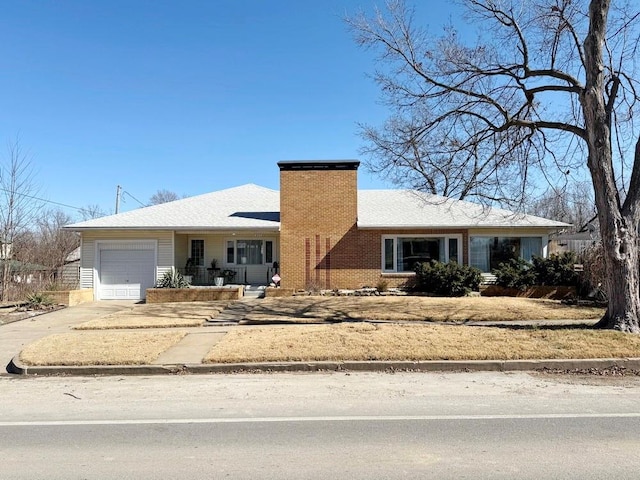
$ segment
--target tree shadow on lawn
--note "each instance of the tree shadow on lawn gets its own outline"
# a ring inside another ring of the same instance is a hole
[[[281,305],[275,305],[273,309],[263,303],[252,308],[245,319],[241,320],[240,324],[260,325],[261,324],[311,324],[338,323],[346,321],[363,321],[357,317],[354,317],[348,308],[344,309],[335,308],[335,304],[328,309],[325,300],[309,301],[303,303],[294,303],[285,306]]]

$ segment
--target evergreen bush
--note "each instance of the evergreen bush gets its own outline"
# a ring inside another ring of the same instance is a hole
[[[536,284],[536,277],[531,264],[522,258],[511,259],[506,262],[500,263],[498,268],[491,271],[496,277],[496,284],[506,288],[515,288],[523,291]]]
[[[418,290],[430,293],[447,296],[463,296],[469,294],[471,291],[478,290],[481,280],[481,272],[477,269],[473,267],[458,264],[457,262],[452,262],[444,263],[433,260],[431,261],[417,264],[415,268],[417,286]]]
[[[552,254],[547,258],[537,257],[533,257],[532,262],[533,267],[536,277],[536,281],[538,285],[549,285],[553,286],[564,285],[575,285],[577,281],[577,274],[574,270],[574,264],[578,263],[574,252],[566,252],[559,254]]]
[[[553,254],[546,258],[534,256],[531,263],[523,259],[510,259],[508,262],[500,263],[498,268],[491,271],[496,277],[496,284],[503,287],[524,290],[534,285],[559,286],[575,285],[577,281],[577,275],[573,268],[576,261],[576,256],[572,251],[560,254]]]

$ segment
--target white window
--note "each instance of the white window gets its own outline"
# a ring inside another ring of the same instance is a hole
[[[253,265],[261,265],[273,262],[273,240],[251,239],[239,239],[237,240],[228,240],[226,243],[226,264]]]
[[[542,237],[500,237],[472,236],[470,239],[470,265],[477,268],[484,273],[489,273],[494,269],[498,268],[500,263],[504,263],[510,259],[522,258],[527,261],[531,262],[533,256],[543,256],[543,246]]]
[[[461,235],[447,236],[410,235],[405,236],[384,236],[382,248],[382,269],[386,272],[414,272],[416,264],[433,260],[443,262],[454,261],[458,262],[462,261],[460,247],[462,240]]]

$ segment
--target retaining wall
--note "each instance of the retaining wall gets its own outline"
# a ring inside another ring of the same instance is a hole
[[[235,300],[243,297],[243,287],[208,287],[204,288],[183,288],[179,289],[161,288],[146,289],[146,303],[161,303],[184,302],[209,301],[224,300]]]

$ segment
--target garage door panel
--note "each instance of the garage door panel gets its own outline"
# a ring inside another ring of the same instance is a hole
[[[140,300],[144,295],[144,290],[142,289],[140,284],[127,284],[123,285],[110,285],[104,286],[101,290],[101,299],[106,300],[125,300],[129,299],[134,300]]]
[[[121,249],[102,249],[100,253],[100,299],[144,299],[147,288],[153,287],[155,278],[155,251],[148,249],[125,250]]]

